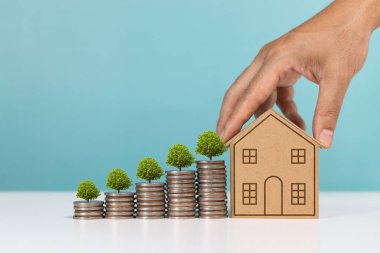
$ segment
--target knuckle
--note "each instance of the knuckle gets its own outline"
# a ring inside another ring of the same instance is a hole
[[[334,109],[331,109],[327,110],[322,110],[318,112],[318,116],[324,118],[334,119],[338,118],[339,114],[339,110]]]

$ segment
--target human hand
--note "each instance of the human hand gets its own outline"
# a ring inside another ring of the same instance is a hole
[[[276,103],[286,117],[304,130],[306,125],[298,113],[294,99],[294,84],[302,76],[319,85],[319,93],[313,121],[313,134],[321,143],[327,147],[331,146],[334,132],[345,94],[352,78],[362,67],[366,58],[371,34],[380,24],[380,0],[337,0],[321,12],[303,24],[263,47],[253,61],[236,80],[225,94],[217,127],[217,131],[226,142],[237,133],[253,114],[257,117],[270,108]]]

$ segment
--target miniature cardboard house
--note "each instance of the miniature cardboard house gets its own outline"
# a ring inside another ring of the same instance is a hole
[[[226,144],[230,146],[231,190],[231,217],[284,218],[318,218],[318,150],[321,144],[287,119],[271,109],[259,117]]]

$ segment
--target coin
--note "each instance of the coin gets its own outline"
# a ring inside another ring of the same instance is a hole
[[[96,211],[103,210],[104,207],[102,206],[94,206],[86,207],[82,207],[78,206],[80,207],[74,207],[75,210],[80,211]]]
[[[202,211],[213,211],[218,210],[222,211],[223,210],[227,210],[227,206],[224,204],[225,205],[211,206],[200,205],[199,210]]]
[[[151,188],[159,187],[163,187],[164,185],[164,183],[153,182],[151,183],[136,183],[136,189],[139,188],[148,188],[153,187]]]
[[[169,199],[172,198],[180,198],[193,197],[193,198],[195,197],[195,193],[191,192],[189,193],[168,193],[167,195]]]
[[[226,196],[218,197],[205,197],[199,196],[198,199],[198,203],[213,201],[217,202],[218,201],[224,201],[228,198]]]
[[[137,195],[143,193],[148,193],[153,192],[151,193],[159,192],[163,192],[164,190],[163,186],[161,189],[161,187],[159,188],[155,188],[151,187],[153,188],[141,188],[137,189]]]
[[[106,215],[105,218],[108,219],[131,219],[135,217],[132,215]]]
[[[145,211],[163,211],[165,210],[165,206],[138,206],[137,210],[138,212]]]
[[[74,206],[88,207],[93,206],[103,206],[104,202],[102,201],[74,201]]]
[[[104,217],[100,216],[73,216],[73,219],[84,220],[90,220],[97,219],[101,219]]]
[[[169,216],[195,216],[195,211],[170,211]]]
[[[194,203],[196,202],[195,197],[193,198],[175,198],[169,199],[168,203],[170,204],[171,203],[182,203],[186,202],[187,203]]]
[[[169,179],[167,180],[167,184],[176,183],[193,183],[191,184],[195,183],[195,178],[191,178],[193,179]]]
[[[106,208],[107,212],[110,211],[127,211],[134,210],[135,207],[133,206],[107,206]]]
[[[226,183],[199,183],[198,186],[198,188],[204,187],[202,188],[226,188]]]
[[[181,170],[183,171],[166,171],[167,175],[179,175],[177,176],[182,175],[195,175],[195,171],[187,171]]]
[[[167,175],[167,181],[180,180],[190,180],[195,179],[195,175],[187,175],[175,176],[171,176]]]
[[[222,178],[215,179],[211,179],[207,178],[208,179],[199,178],[198,181],[199,184],[206,183],[226,183],[226,179]]]
[[[195,207],[196,203],[195,201],[193,202],[170,202],[168,203],[168,207],[186,207],[184,206],[191,207]]]
[[[208,216],[206,215],[227,215],[227,210],[222,210],[224,211],[199,211],[199,213],[202,217],[202,215]]]
[[[137,216],[161,216],[161,215],[163,216],[164,215],[164,211],[137,211]]]
[[[134,206],[134,202],[106,202],[106,207],[125,207]]]
[[[195,183],[188,183],[190,184],[182,183],[170,183],[172,184],[168,184],[167,186],[168,190],[170,188],[195,188]]]
[[[138,192],[137,194],[137,198],[142,197],[150,197],[165,196],[165,194],[163,190],[160,192]]]
[[[198,193],[225,193],[225,188],[199,188],[198,191]]]
[[[204,201],[199,203],[201,207],[202,206],[225,206],[227,205],[227,201],[225,200],[221,200],[223,201]]]
[[[170,188],[166,191],[169,193],[192,193],[194,192],[195,194],[195,188]]]
[[[131,197],[133,198],[135,193],[131,192],[106,192],[104,193],[106,197],[113,197],[117,198],[122,197]]]
[[[103,211],[74,211],[74,216],[97,216],[97,215],[101,216],[103,215]]]
[[[164,206],[165,205],[165,201],[157,201],[153,202],[138,202],[137,206],[139,207],[144,206],[162,206],[160,205]]]

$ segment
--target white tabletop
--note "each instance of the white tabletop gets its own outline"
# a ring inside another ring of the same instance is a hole
[[[179,220],[166,219],[150,220],[135,219],[123,220],[91,220],[85,221],[72,219],[73,210],[72,203],[75,199],[75,193],[39,192],[0,192],[0,252],[141,252],[218,252],[288,252],[293,253],[300,252],[304,253],[321,252],[380,252],[380,193],[320,193],[320,219],[316,220],[226,219],[209,220],[201,219]]]

